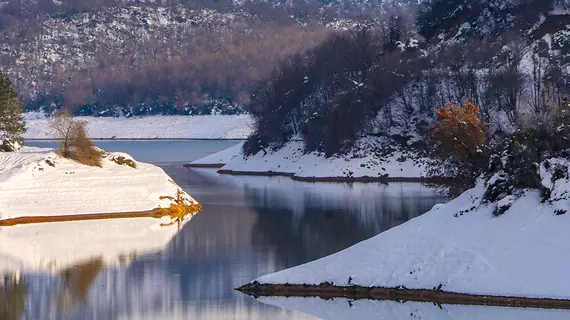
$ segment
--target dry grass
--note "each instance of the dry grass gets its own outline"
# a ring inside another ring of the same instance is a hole
[[[75,136],[71,140],[69,154],[69,158],[87,166],[92,166],[101,167],[102,165],[103,152],[100,151],[87,136],[84,125],[78,129],[78,130]]]
[[[172,219],[173,223],[175,222],[179,223],[186,217],[190,215],[191,216],[203,209],[202,205],[198,203],[192,203],[188,204],[186,199],[183,197],[183,193],[179,188],[176,198],[169,196],[163,196],[159,198],[162,200],[171,200],[172,202],[168,208],[163,208],[159,209],[162,216],[168,216]]]

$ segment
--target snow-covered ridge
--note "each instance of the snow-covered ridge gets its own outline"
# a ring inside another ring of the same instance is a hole
[[[174,138],[197,139],[245,139],[251,134],[252,118],[248,115],[206,115],[204,116],[154,116],[130,118],[121,117],[117,118],[103,117],[76,117],[76,119],[87,122],[89,136],[98,139],[161,139]],[[24,135],[24,139],[54,139],[55,135],[52,131],[49,120],[41,113],[24,113],[28,131]]]
[[[0,220],[23,217],[58,216],[107,213],[112,214],[147,211],[159,208],[169,208],[177,199],[190,206],[198,203],[185,192],[160,168],[150,164],[136,162],[136,168],[116,163],[113,159],[120,157],[133,160],[129,155],[122,153],[111,153],[106,155],[102,162],[102,167],[89,167],[61,157],[50,149],[24,147],[22,152],[0,152]],[[136,253],[158,250],[166,245],[176,233],[181,224],[188,220],[191,214],[174,223],[169,216],[161,219],[147,217],[141,218],[44,223],[0,227],[0,272],[17,272],[23,270],[47,270],[54,271],[96,258],[112,264],[128,262]]]
[[[502,215],[495,216],[497,206],[506,204],[489,203],[484,198],[485,192],[493,181],[487,182],[480,180],[475,188],[467,191],[447,204],[435,206],[430,212],[338,253],[306,264],[259,278],[258,282],[264,284],[320,284],[326,282],[341,286],[352,285],[367,287],[404,287],[410,289],[428,289],[439,288],[444,291],[470,294],[504,296],[570,299],[570,291],[566,285],[568,259],[566,253],[570,248],[570,235],[567,231],[570,221],[570,216],[559,208],[568,208],[569,201],[566,197],[553,197],[551,201],[544,203],[538,190],[521,190],[520,194],[501,201],[508,202]],[[541,175],[544,181],[551,181],[551,194],[563,195],[570,186],[568,171],[569,160],[565,160],[565,176],[542,170]]]

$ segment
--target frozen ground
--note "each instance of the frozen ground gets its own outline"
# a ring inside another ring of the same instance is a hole
[[[540,171],[544,186],[551,191],[553,201],[543,203],[539,192],[535,190],[522,190],[518,196],[508,196],[496,203],[485,203],[483,196],[488,182],[481,181],[472,189],[446,204],[438,205],[425,214],[338,253],[309,263],[259,278],[260,283],[316,284],[327,282],[342,286],[352,284],[361,286],[396,287],[403,286],[410,289],[428,289],[439,288],[445,291],[473,294],[570,299],[570,290],[567,285],[570,244],[570,234],[568,230],[570,215],[560,211],[570,207],[570,201],[567,196],[570,188],[570,180],[553,169],[546,170],[543,164]],[[564,165],[568,178],[568,160],[550,159],[551,169],[555,164]],[[492,214],[498,206],[506,206],[504,215],[496,217]]]
[[[96,139],[161,139],[174,138],[197,139],[244,139],[250,136],[252,120],[249,115],[208,115],[204,116],[153,116],[128,118],[92,117],[76,117],[88,123],[88,132],[90,137]],[[49,120],[41,113],[25,113],[28,131],[24,134],[24,139],[50,139],[55,138],[49,124]]]
[[[170,179],[161,168],[145,163],[137,163],[137,169],[115,163],[110,159],[120,156],[130,158],[128,154],[110,153],[103,160],[103,168],[89,167],[61,157],[50,149],[24,147],[21,153],[0,153],[0,219],[28,216],[68,215],[77,214],[129,212],[150,210],[160,207],[168,207],[172,201],[159,198],[163,196],[175,197],[179,194],[189,203],[195,201]],[[139,252],[162,248],[177,232],[177,225],[165,226],[167,219],[138,218],[134,219],[105,220],[25,225],[0,228],[0,271],[29,270],[59,270],[66,266],[96,257],[102,257],[107,263],[114,263]]]

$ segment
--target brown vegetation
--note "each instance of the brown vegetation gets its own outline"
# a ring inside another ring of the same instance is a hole
[[[189,204],[185,203],[179,203],[175,201],[169,208],[157,208],[152,210],[136,212],[95,213],[87,214],[39,216],[27,216],[0,220],[0,227],[7,227],[25,224],[50,223],[76,221],[100,220],[115,219],[138,218],[157,218],[170,217],[173,219],[173,223],[176,222],[180,223],[185,217],[192,216],[203,209],[203,205],[196,203]],[[169,197],[163,197],[170,199],[176,199]]]
[[[60,152],[63,157],[74,160],[84,165],[102,167],[102,162],[103,152],[97,148],[87,136],[86,127],[86,122],[74,119],[69,109],[60,109],[55,115],[51,122],[51,126],[61,140],[60,148]]]
[[[182,190],[178,189],[176,197],[166,196],[159,197],[162,200],[171,200],[172,202],[168,208],[161,208],[157,210],[164,216],[168,216],[172,219],[172,223],[176,222],[176,223],[180,224],[185,217],[189,215],[192,215],[202,210],[203,206],[198,203],[192,203],[188,204],[188,201],[184,198]]]
[[[125,165],[136,169],[137,167],[137,165],[135,161],[131,159],[128,159],[122,156],[115,156],[117,157],[112,157],[111,160],[112,161],[119,165]]]
[[[466,99],[464,107],[454,104],[449,104],[441,108],[437,112],[437,124],[430,130],[430,137],[433,144],[433,149],[435,158],[440,160],[432,170],[432,175],[446,176],[455,178],[460,181],[464,181],[467,185],[471,185],[474,181],[487,167],[489,160],[489,149],[488,144],[489,138],[489,134],[487,126],[481,119],[478,107]]]

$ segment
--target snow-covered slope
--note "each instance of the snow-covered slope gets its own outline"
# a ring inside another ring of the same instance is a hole
[[[241,157],[243,158],[242,154],[243,142],[236,145],[221,151],[212,154],[202,158],[193,161],[189,164],[192,165],[199,166],[203,165],[207,166],[224,165],[232,161],[233,159]]]
[[[484,196],[487,186],[493,184],[493,178],[487,182],[481,181],[473,188],[447,204],[435,206],[431,211],[406,223],[331,256],[257,279],[261,283],[317,284],[328,282],[342,286],[352,284],[361,286],[394,287],[403,286],[410,289],[427,289],[440,288],[444,291],[473,294],[570,299],[570,291],[565,281],[568,277],[568,257],[566,253],[570,250],[570,235],[567,230],[570,223],[570,217],[563,209],[570,207],[567,192],[570,187],[570,180],[543,169],[540,173],[544,187],[550,189],[553,201],[543,202],[538,190],[523,190],[516,196],[508,196],[496,203],[485,203]],[[493,216],[498,205],[506,211],[500,217]],[[564,161],[550,159],[550,163]]]
[[[362,150],[354,151],[342,156],[335,156],[327,158],[322,154],[314,152],[304,153],[303,143],[299,141],[291,141],[282,148],[275,151],[260,152],[254,155],[244,157],[240,147],[236,146],[205,158],[194,161],[190,164],[215,164],[226,163],[222,170],[234,172],[245,172],[252,173],[275,172],[293,174],[298,178],[383,178],[421,178],[426,176],[427,170],[426,165],[427,159],[407,152],[397,151],[384,155],[374,151],[375,137],[366,137],[363,142],[367,145]]]
[[[132,118],[82,117],[77,117],[77,119],[88,123],[89,136],[93,138],[139,139],[174,138],[199,139],[245,139],[250,135],[252,120],[249,115],[208,115],[204,116],[153,116]],[[25,113],[28,131],[24,135],[24,139],[48,139],[55,138],[48,119],[41,113]]]
[[[0,219],[5,219],[23,216],[67,215],[76,214],[144,211],[171,205],[171,200],[161,200],[160,197],[167,196],[176,197],[180,191],[188,202],[196,202],[169,178],[161,168],[145,163],[137,163],[137,168],[117,164],[110,159],[114,157],[122,156],[128,159],[129,155],[118,153],[111,153],[104,159],[102,168],[85,166],[71,160],[63,158],[50,149],[25,148],[23,152],[13,153],[0,153]]]
[[[102,168],[85,166],[61,157],[50,149],[24,147],[21,153],[0,153],[0,220],[23,217],[144,211],[171,206],[172,200],[160,197],[180,198],[187,204],[196,204],[195,200],[172,181],[162,169],[146,163],[136,163],[136,168],[118,164],[112,160],[120,156],[131,160],[129,155],[121,153],[109,153],[103,160]],[[0,272],[17,272],[23,270],[57,270],[95,258],[101,258],[106,263],[124,263],[132,259],[137,253],[156,250],[165,246],[186,219],[182,219],[180,224],[172,222],[168,216],[162,219],[144,218],[80,221],[0,227]]]

